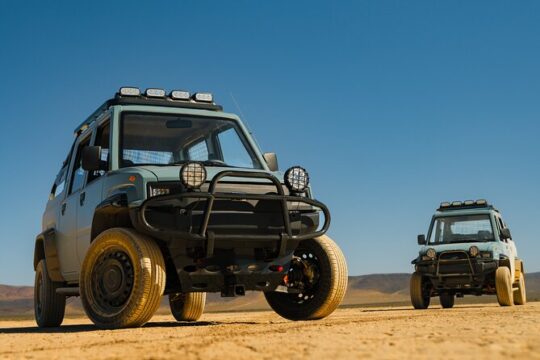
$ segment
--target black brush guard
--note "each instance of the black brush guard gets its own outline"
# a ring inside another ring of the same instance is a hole
[[[140,222],[146,231],[158,237],[179,238],[205,245],[206,257],[210,257],[214,255],[215,242],[223,240],[228,241],[234,241],[279,242],[277,257],[283,256],[286,252],[288,240],[296,242],[309,239],[323,235],[328,230],[331,219],[329,210],[322,202],[299,196],[285,195],[281,182],[273,175],[262,172],[250,172],[227,170],[217,173],[210,184],[208,192],[187,192],[179,194],[151,197],[142,203],[138,213]],[[274,201],[280,204],[283,222],[283,234],[251,234],[247,233],[236,234],[232,233],[218,234],[208,230],[210,219],[216,200],[255,200]],[[197,232],[192,229],[187,231],[164,229],[153,226],[147,218],[147,209],[159,207],[168,200],[206,200],[206,207],[203,213],[201,224]],[[292,230],[288,203],[303,203],[319,209],[324,213],[324,223],[320,230],[295,235]],[[278,194],[216,193],[216,185],[225,177],[268,179],[275,187]]]
[[[480,294],[487,283],[487,278],[498,266],[496,261],[492,259],[471,258],[467,251],[457,251],[453,250],[440,253],[438,259],[434,260],[424,261],[417,263],[417,270],[430,279],[433,286],[436,291],[450,290],[464,294],[471,293],[475,293]],[[454,254],[455,258],[448,257]]]

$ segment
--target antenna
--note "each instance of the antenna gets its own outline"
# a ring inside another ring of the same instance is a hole
[[[244,123],[245,123],[250,134],[259,150],[261,149],[260,145],[258,141],[254,135],[252,131],[251,127],[247,119],[241,109],[233,94],[229,90],[229,94],[233,102],[236,107],[242,118]]]
[[[247,126],[249,132],[253,137],[253,133],[248,121],[235,98],[231,91],[229,94],[233,102],[241,116],[243,121]]]

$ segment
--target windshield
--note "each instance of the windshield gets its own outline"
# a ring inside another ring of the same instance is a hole
[[[438,217],[433,221],[429,242],[431,244],[453,243],[470,242],[476,242],[493,241],[494,237],[491,223],[489,215],[485,214],[486,215],[476,215],[456,216]]]
[[[139,165],[166,165],[181,164],[187,161],[200,161],[209,166],[225,166],[258,169],[262,168],[252,148],[247,141],[242,131],[234,121],[221,118],[202,117],[179,115],[143,113],[129,113],[122,114],[121,131],[120,167],[125,167]]]

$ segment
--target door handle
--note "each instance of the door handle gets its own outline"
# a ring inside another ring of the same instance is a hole
[[[66,208],[66,203],[63,203],[61,207],[61,215],[63,216],[65,214]]]
[[[80,206],[83,206],[85,201],[85,192],[82,192],[80,195]]]

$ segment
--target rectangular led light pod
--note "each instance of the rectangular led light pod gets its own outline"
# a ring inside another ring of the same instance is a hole
[[[119,90],[119,95],[124,96],[140,96],[141,93],[139,88],[133,87],[121,87]]]

